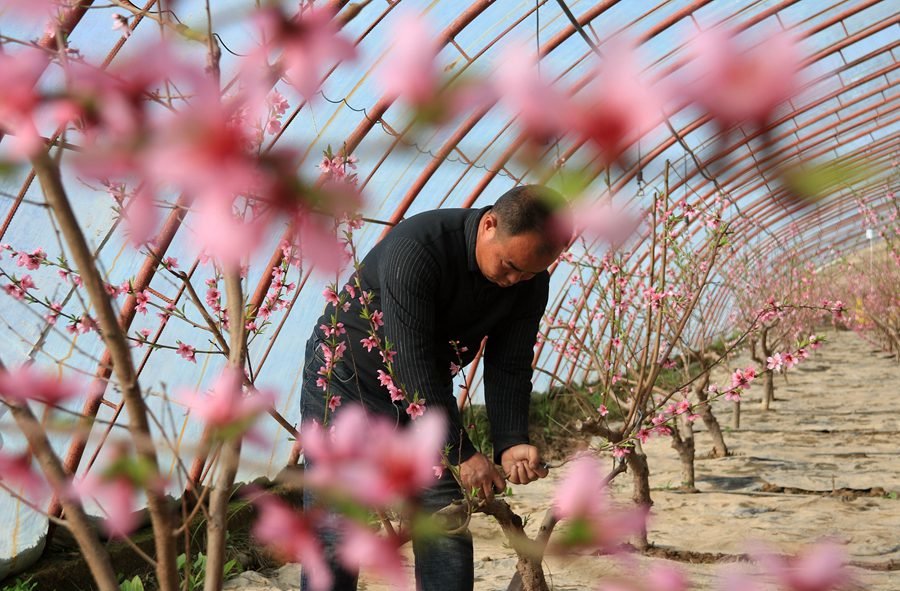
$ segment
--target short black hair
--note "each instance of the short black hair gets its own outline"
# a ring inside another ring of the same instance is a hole
[[[537,232],[547,238],[546,246],[548,251],[566,247],[571,233],[566,231],[569,226],[564,213],[566,201],[558,192],[542,185],[521,185],[511,189],[498,198],[492,209],[497,218],[499,230],[509,236],[515,236],[530,232]]]

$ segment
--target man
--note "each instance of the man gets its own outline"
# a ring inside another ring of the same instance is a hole
[[[549,267],[557,258],[570,238],[552,207],[563,202],[560,196],[543,186],[519,186],[502,195],[493,207],[429,211],[400,222],[366,257],[337,302],[329,304],[307,344],[301,407],[303,421],[324,419],[341,408],[327,402],[339,395],[342,405],[357,403],[374,413],[395,418],[399,424],[408,423],[418,406],[408,406],[413,399],[424,400],[425,409],[437,409],[447,417],[449,461],[458,467],[463,486],[491,500],[495,492],[505,490],[505,477],[514,484],[526,484],[547,475],[537,448],[529,444],[528,427],[533,351],[540,320],[548,299]],[[418,588],[425,590],[470,591],[473,586],[472,537],[468,533],[413,541]],[[453,391],[452,370],[472,362],[484,336],[488,336],[483,356],[484,392],[494,450],[493,460],[486,457],[473,446],[463,426]],[[328,339],[323,329],[341,322],[348,348],[341,362],[334,365],[327,393],[316,382],[326,361],[321,345]],[[447,471],[422,497],[422,509],[433,512],[464,496],[453,476]],[[337,533],[325,530],[322,537],[335,578],[334,590],[356,589],[356,574],[341,569],[334,560]],[[388,343],[392,350],[379,352],[371,343],[372,314],[378,312],[384,324],[378,337],[383,350]],[[382,375],[393,350],[396,354],[392,361],[393,381]],[[310,507],[316,501],[310,492],[304,499]],[[366,291],[372,294],[371,302],[361,297]]]

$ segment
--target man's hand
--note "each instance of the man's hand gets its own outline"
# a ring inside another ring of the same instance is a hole
[[[505,490],[505,481],[493,464],[487,457],[480,453],[477,453],[460,464],[460,478],[466,490],[477,489],[483,497],[489,501],[493,499],[495,490],[501,492]]]
[[[548,469],[542,464],[540,453],[535,446],[527,444],[519,444],[506,449],[501,455],[501,464],[507,478],[514,484],[527,484],[548,475]]]

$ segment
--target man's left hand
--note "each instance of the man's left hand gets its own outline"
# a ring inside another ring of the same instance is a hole
[[[501,464],[508,481],[514,484],[527,484],[548,475],[548,469],[542,464],[540,453],[537,447],[529,444],[519,444],[506,449],[501,455]]]

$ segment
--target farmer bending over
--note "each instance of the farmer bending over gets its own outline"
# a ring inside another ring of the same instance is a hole
[[[565,247],[570,234],[551,206],[562,203],[561,196],[543,186],[519,186],[502,195],[491,208],[436,210],[418,214],[398,224],[366,257],[342,294],[342,302],[350,302],[346,310],[332,303],[326,309],[307,344],[301,407],[303,420],[330,418],[342,408],[327,402],[338,395],[342,404],[361,404],[368,412],[387,416],[403,425],[422,409],[437,409],[447,417],[449,461],[458,467],[463,486],[491,499],[495,491],[505,491],[505,477],[514,484],[526,484],[547,475],[537,448],[529,443],[528,424],[533,352],[539,323],[548,300],[549,268]],[[448,591],[473,589],[473,551],[471,534],[467,533],[413,541],[418,589]],[[465,431],[453,392],[452,375],[473,360],[484,337],[488,337],[483,356],[484,393],[494,451],[492,460],[477,451]],[[346,330],[347,351],[333,369],[327,394],[316,383],[324,360],[320,345],[327,339],[320,326],[331,326],[334,313]],[[433,512],[464,496],[449,470],[444,475],[422,494],[422,509]],[[370,339],[370,321],[361,317],[360,289],[373,295],[366,308],[381,315],[380,343],[388,342],[393,353],[394,381],[386,381],[384,354]],[[358,575],[341,568],[334,559],[338,536],[333,530],[321,534],[337,590],[356,590]],[[308,508],[316,501],[310,490],[304,500]],[[394,402],[398,386],[408,398]],[[415,392],[426,406],[410,404]]]

